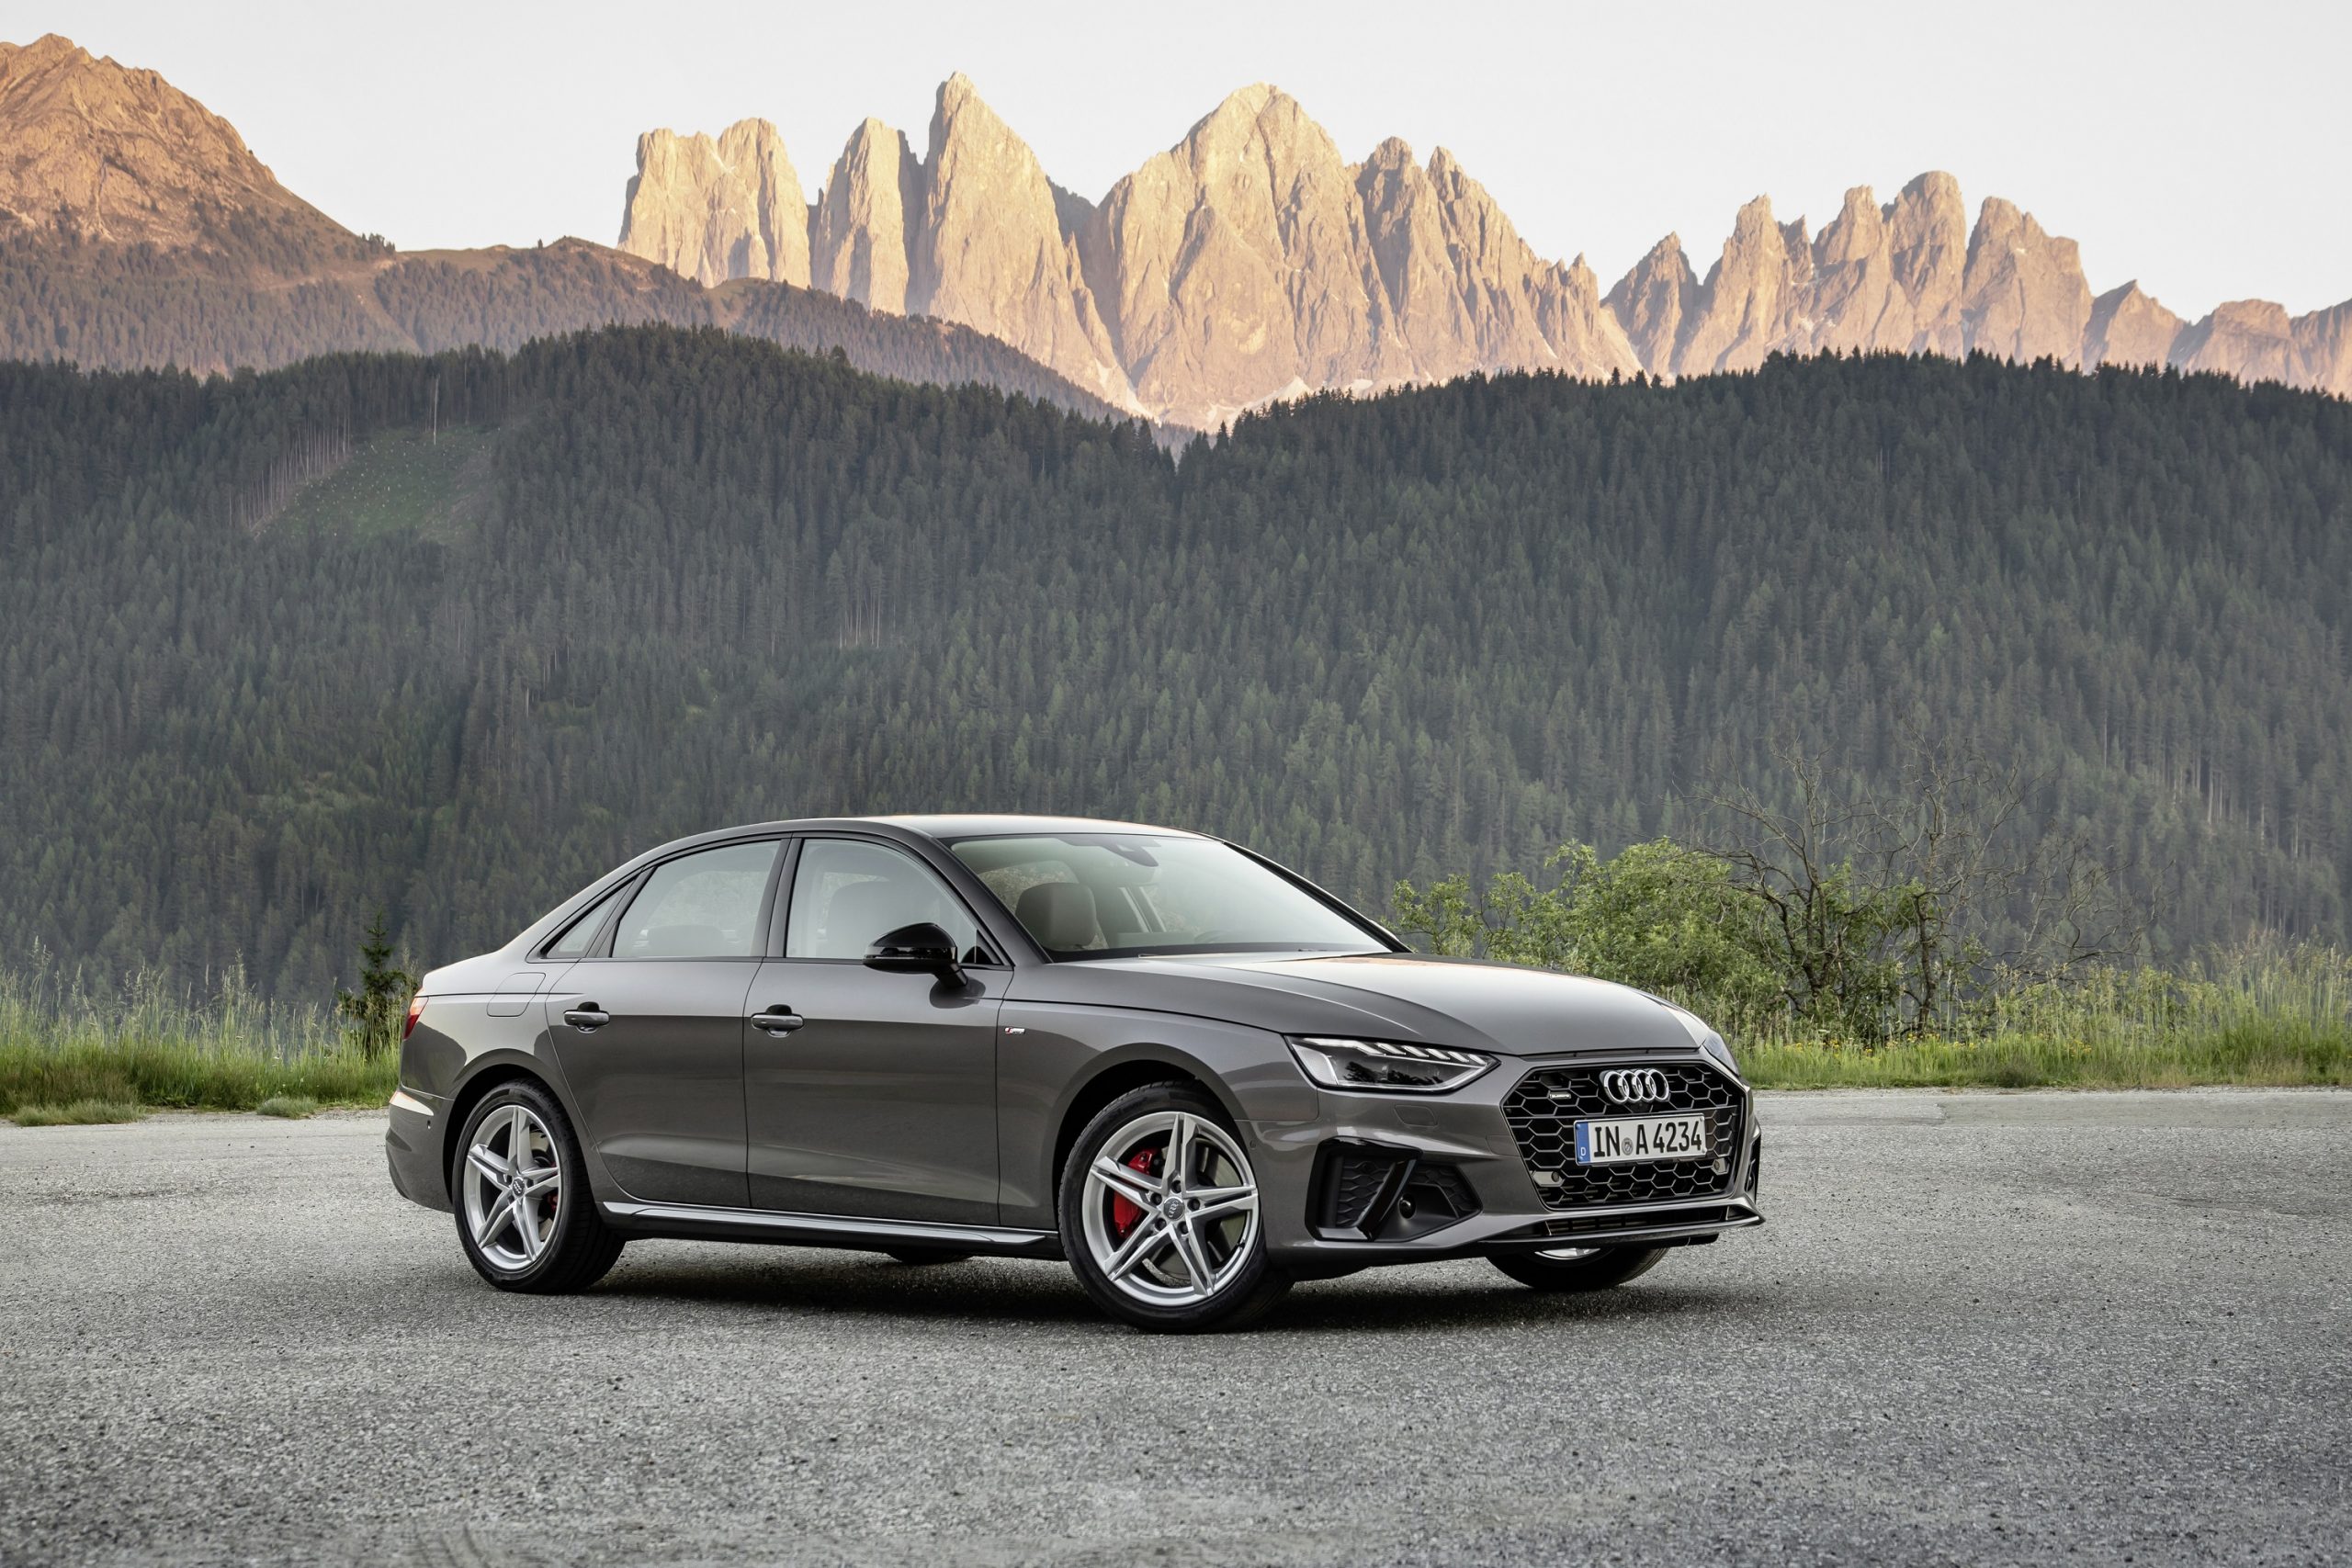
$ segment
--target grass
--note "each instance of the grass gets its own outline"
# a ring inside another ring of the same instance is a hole
[[[271,1114],[307,1114],[322,1106],[381,1106],[396,1085],[398,1063],[394,1053],[365,1054],[350,1043],[334,1018],[322,1009],[263,1003],[233,975],[203,998],[177,993],[147,976],[101,993],[40,967],[28,976],[0,974],[0,1115],[16,1117],[25,1110],[53,1115],[84,1105],[254,1111],[274,1101],[308,1110],[277,1109]]]
[[[1737,1051],[1744,1071],[1760,1087],[1781,1089],[1937,1087],[1982,1088],[2171,1089],[2200,1086],[2352,1087],[2352,955],[2322,947],[2229,953],[2179,974],[2151,969],[2097,972],[2074,987],[2029,989],[2002,1000],[1974,1032],[1881,1042],[1849,1042],[1789,1033],[1749,1041]]]
[[[2210,1085],[2352,1087],[2352,953],[2308,947],[2229,954],[2183,973],[2105,971],[2071,988],[2027,990],[2006,998],[1970,1032],[1871,1043],[1825,1039],[1789,1030],[1733,1042],[1746,1074],[1761,1088],[2164,1089]],[[261,1003],[234,975],[202,998],[175,992],[147,977],[100,994],[39,966],[29,976],[0,974],[0,1113],[26,1125],[134,1120],[151,1108],[238,1111],[301,1118],[327,1106],[381,1106],[398,1080],[395,1054],[359,1052],[324,1009]]]
[[[130,1122],[141,1119],[146,1114],[146,1109],[135,1103],[116,1100],[83,1099],[62,1104],[22,1104],[14,1109],[9,1117],[19,1126],[33,1127],[60,1125]]]
[[[489,432],[467,427],[444,427],[435,442],[424,430],[402,429],[381,431],[364,441],[343,468],[306,487],[271,525],[281,533],[317,530],[356,538],[375,538],[406,532],[447,539],[461,532],[486,480],[485,462],[492,438]]]

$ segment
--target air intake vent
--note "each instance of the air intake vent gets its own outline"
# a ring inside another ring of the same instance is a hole
[[[1398,1241],[1418,1237],[1481,1212],[1476,1195],[1458,1167],[1448,1164],[1421,1164],[1411,1148],[1334,1139],[1325,1144],[1318,1154],[1310,1223],[1317,1234],[1329,1239]]]

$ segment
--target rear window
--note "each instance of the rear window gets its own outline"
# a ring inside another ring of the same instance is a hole
[[[546,951],[548,956],[559,958],[578,958],[585,955],[593,946],[609,917],[628,890],[629,884],[625,881],[621,886],[609,893],[576,919]]]

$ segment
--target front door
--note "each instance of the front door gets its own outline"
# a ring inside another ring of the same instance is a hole
[[[769,840],[698,851],[664,863],[645,879],[600,950],[565,971],[546,1004],[550,1039],[582,1116],[581,1136],[630,1196],[650,1201],[742,1207],[748,1205],[743,1080],[746,1002],[756,973],[779,844]]]
[[[975,920],[937,874],[899,849],[866,840],[809,839],[801,847],[786,916],[784,958],[762,965],[751,992],[752,1012],[799,1018],[787,1033],[751,1029],[744,1055],[751,1199],[755,1206],[797,1213],[986,1224],[998,1221],[999,1188],[995,1092],[995,1030],[1009,970],[990,964]],[[944,926],[972,960],[963,984],[869,969],[861,962],[876,937],[919,920]]]

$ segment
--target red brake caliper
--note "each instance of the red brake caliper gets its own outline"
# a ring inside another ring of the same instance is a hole
[[[1123,1238],[1144,1215],[1143,1209],[1123,1195],[1114,1194],[1111,1217],[1114,1236]],[[1137,1152],[1124,1163],[1138,1172],[1149,1173],[1159,1151],[1145,1149]]]

